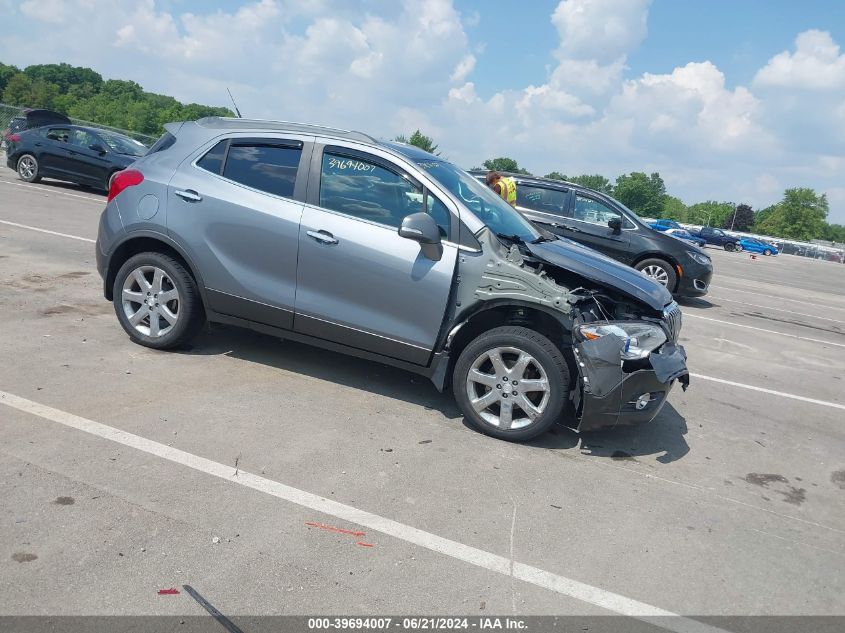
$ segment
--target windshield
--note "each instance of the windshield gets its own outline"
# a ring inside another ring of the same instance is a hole
[[[111,150],[117,153],[133,156],[141,156],[146,153],[147,147],[138,141],[122,135],[106,132],[97,131],[100,137],[104,140]]]
[[[424,159],[415,161],[419,167],[425,170],[451,193],[461,200],[466,207],[493,232],[501,236],[515,237],[525,242],[531,242],[541,237],[540,232],[527,220],[499,196],[482,183],[463,170],[449,163],[437,160]]]

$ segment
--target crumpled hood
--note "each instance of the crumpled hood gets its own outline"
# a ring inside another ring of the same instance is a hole
[[[555,266],[568,270],[589,280],[614,289],[627,295],[659,311],[672,301],[671,295],[665,287],[634,269],[582,245],[566,239],[558,239],[551,241],[525,244],[534,257]]]

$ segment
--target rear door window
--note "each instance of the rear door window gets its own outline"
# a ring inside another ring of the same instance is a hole
[[[195,163],[201,168],[248,187],[264,192],[283,197],[292,197],[302,151],[301,144],[269,141],[240,141],[236,139],[227,139],[219,142]]]
[[[49,128],[46,132],[46,138],[50,140],[67,143],[71,135],[71,130],[68,128],[61,128],[58,127],[54,128]]]
[[[249,187],[279,196],[292,197],[302,150],[300,146],[241,144],[233,141],[229,148],[223,172],[224,177]]]

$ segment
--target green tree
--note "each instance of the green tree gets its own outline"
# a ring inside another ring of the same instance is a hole
[[[598,191],[610,195],[613,193],[613,186],[610,180],[603,176],[598,174],[588,175],[590,174],[583,174],[579,176],[569,177],[558,172],[552,172],[544,177],[546,178],[560,180],[577,184],[592,190]]]
[[[15,75],[20,73],[20,70],[16,67],[12,65],[7,65],[0,62],[0,95],[3,92],[9,80]]]
[[[75,67],[65,63],[58,64],[29,65],[23,72],[34,82],[40,80],[57,85],[61,93],[67,93],[71,86],[86,83],[90,83],[98,89],[103,82],[102,77],[90,68]]]
[[[743,232],[747,232],[754,223],[754,213],[750,205],[743,203],[736,206],[734,211],[727,216],[724,221],[722,227],[728,229]]]
[[[30,106],[36,108],[45,108],[50,109],[54,108],[54,103],[56,99],[61,93],[58,85],[39,79],[34,81],[31,88],[29,102]]]
[[[641,172],[633,172],[626,175],[622,175],[617,178],[614,190],[614,196],[621,202],[639,214],[648,217],[656,217],[663,211],[666,192],[665,182],[656,171],[649,176]]]
[[[527,175],[531,175],[529,171],[519,166],[516,160],[506,157],[501,157],[497,158],[484,160],[483,167],[488,170],[493,170],[503,172],[508,172]]]
[[[689,223],[701,225],[719,227],[723,226],[725,220],[734,210],[734,205],[728,202],[707,201],[690,205],[687,210],[687,218]]]
[[[3,102],[11,105],[24,106],[28,106],[31,96],[32,86],[32,82],[29,77],[22,73],[18,73],[9,79],[3,91]]]
[[[394,140],[415,146],[428,152],[439,156],[441,154],[437,152],[438,146],[434,143],[432,138],[422,134],[420,130],[418,129],[408,138],[403,135],[396,136]]]
[[[820,239],[825,233],[827,224],[826,219],[829,209],[826,193],[819,195],[811,188],[792,188],[785,191],[783,200],[777,204],[770,214],[755,226],[755,231],[774,236],[802,240]]]
[[[687,206],[678,198],[667,194],[664,198],[664,203],[661,215],[660,217],[674,220],[683,223],[687,222]]]

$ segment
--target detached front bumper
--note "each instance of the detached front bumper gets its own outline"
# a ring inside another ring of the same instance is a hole
[[[624,342],[615,336],[605,336],[595,340],[581,342],[575,346],[575,355],[579,372],[578,381],[572,398],[577,414],[578,423],[577,430],[581,432],[649,422],[660,412],[672,387],[676,381],[680,382],[685,390],[689,382],[689,375],[686,365],[686,354],[682,346],[671,343],[667,343],[644,359],[636,361],[622,361],[620,355]]]

